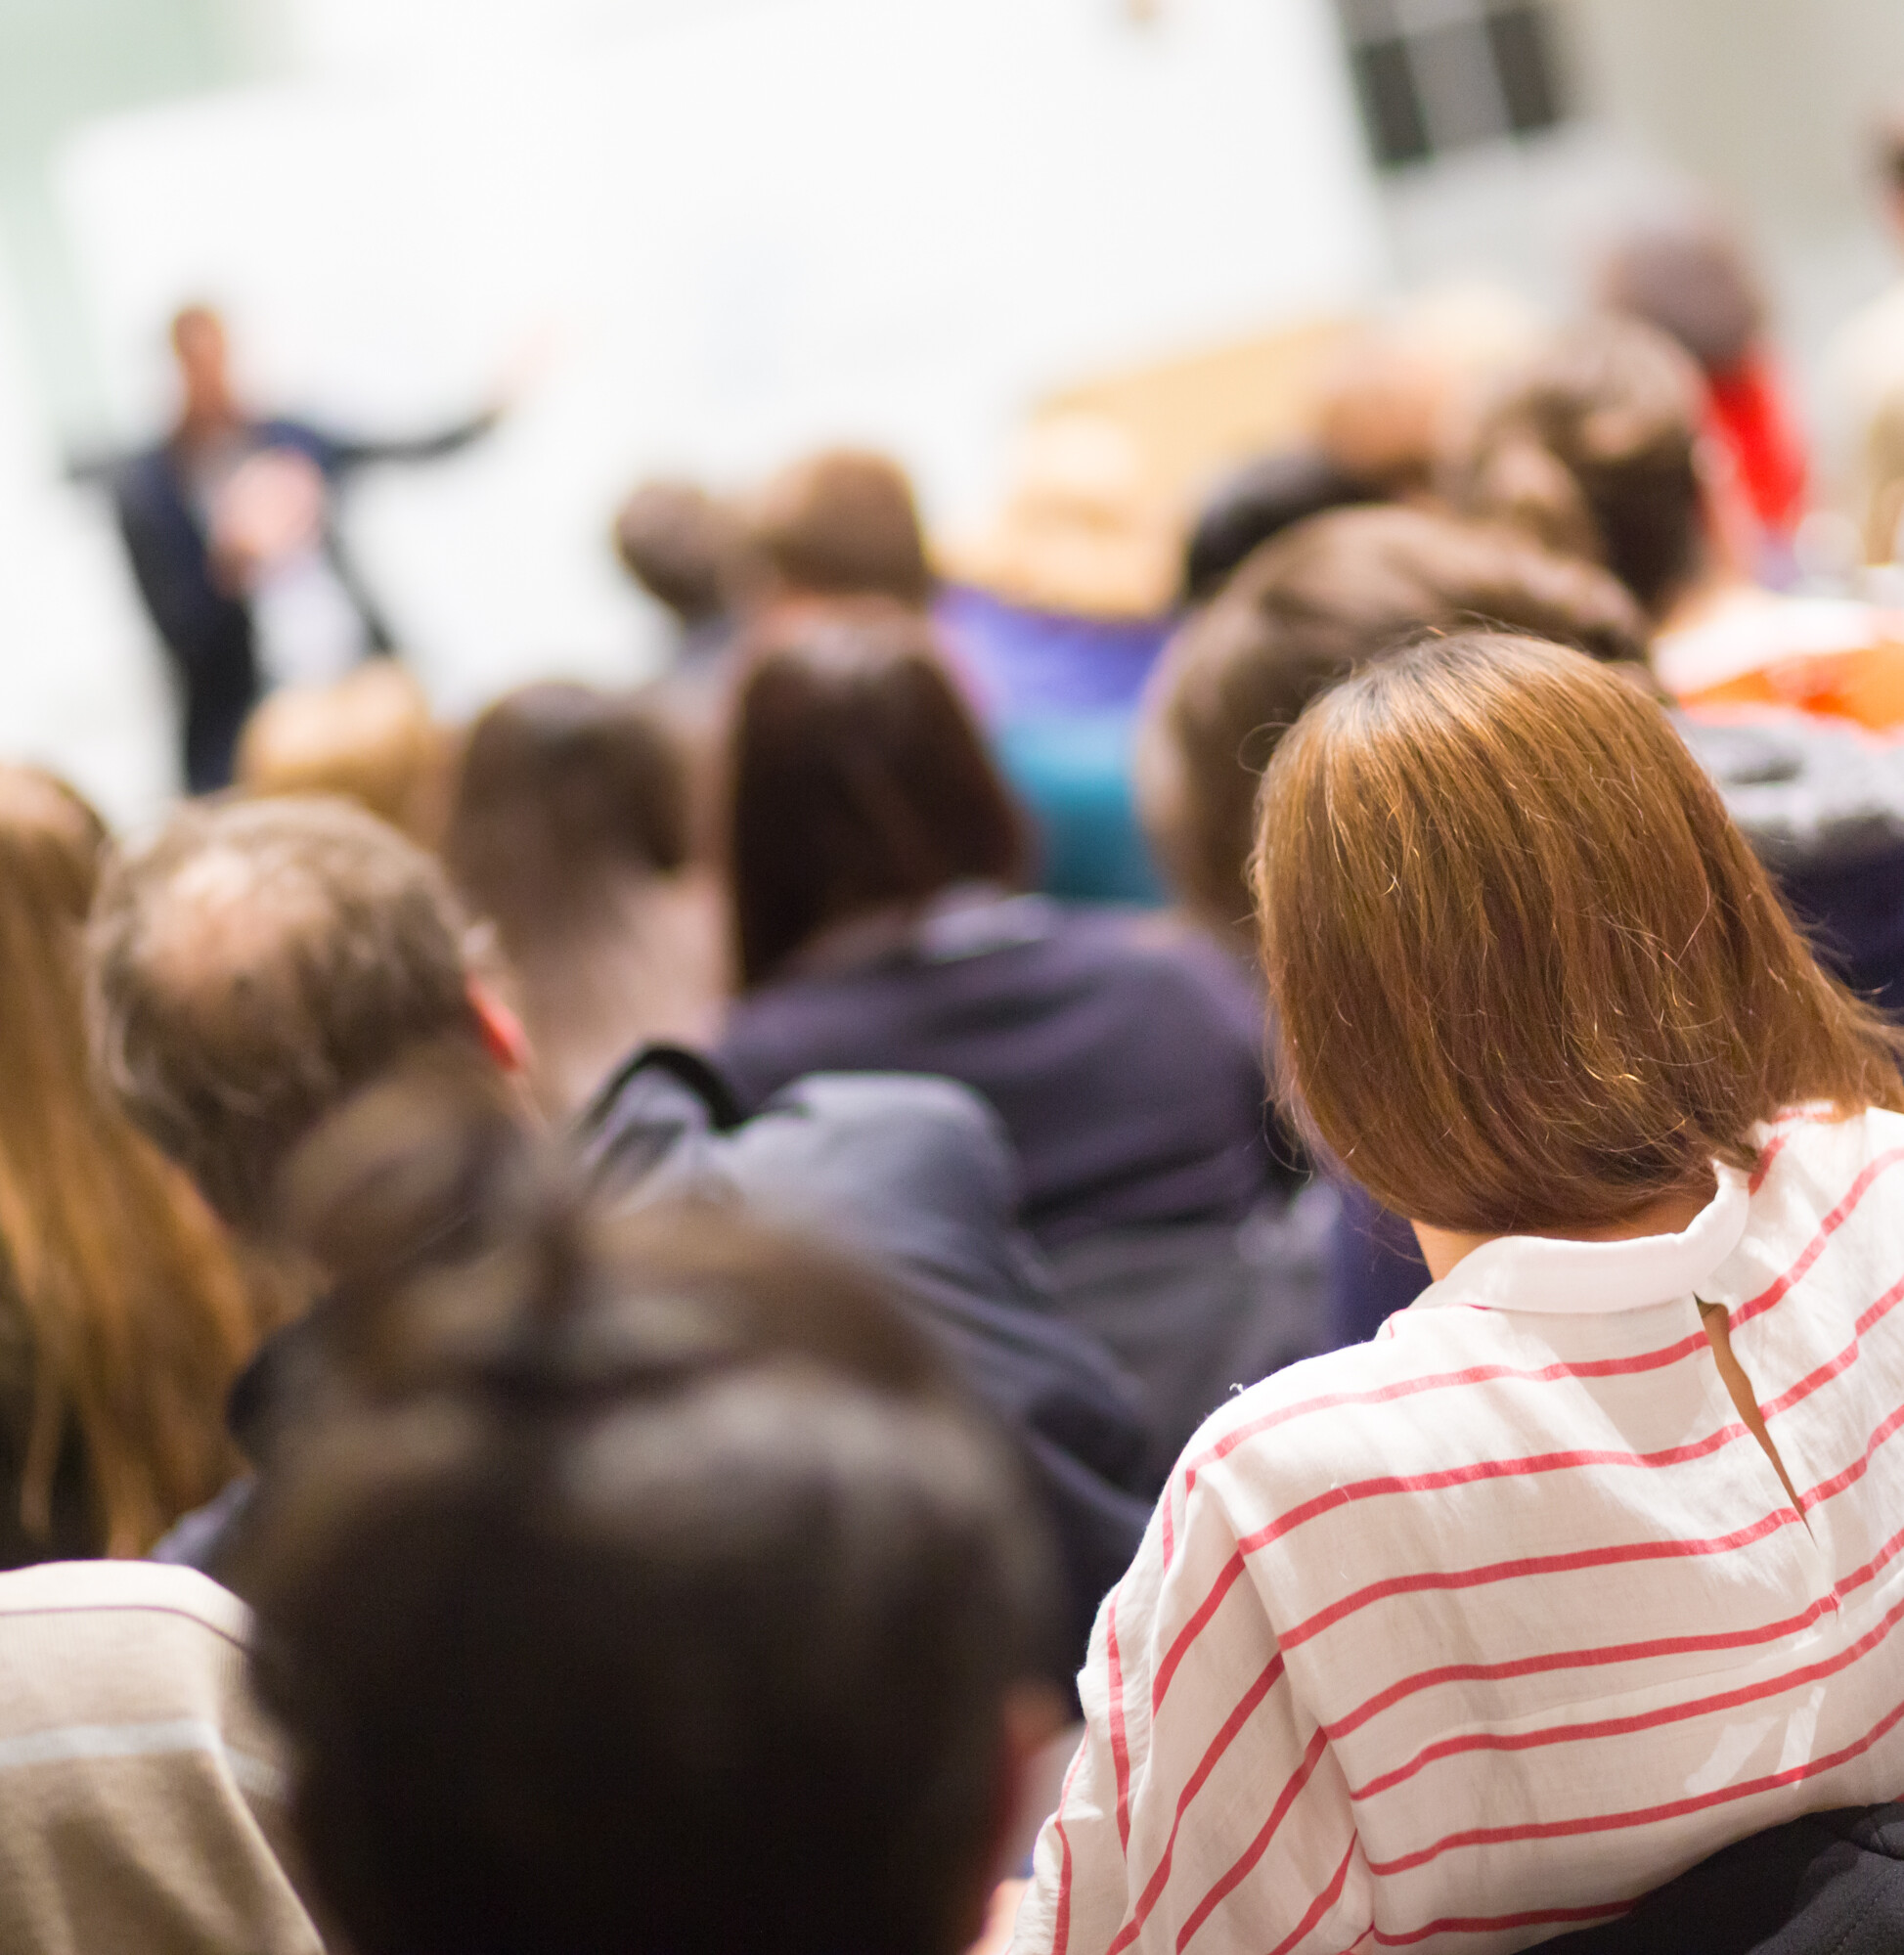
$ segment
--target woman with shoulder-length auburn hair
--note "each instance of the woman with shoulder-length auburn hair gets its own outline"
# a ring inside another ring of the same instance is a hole
[[[1266,771],[1254,873],[1284,1103],[1314,1141],[1415,1225],[1436,1283],[1375,1339],[1282,1372],[1217,1413],[1181,1458],[1134,1566],[1101,1611],[1081,1691],[1089,1725],[1018,1928],[1021,1952],[1224,1947],[1515,1949],[1606,1917],[1725,1844],[1807,1811],[1890,1800],[1904,1791],[1904,1124],[1898,1034],[1818,968],[1706,778],[1655,703],[1619,672],[1541,642],[1477,634],[1423,644],[1366,667],[1306,710]]]
[[[96,1090],[89,1069],[83,1008],[82,935],[107,838],[97,815],[62,781],[30,768],[0,767],[0,1566],[97,1555],[139,1556],[182,1514],[211,1497],[235,1468],[223,1425],[224,1396],[255,1338],[248,1299],[218,1225],[190,1184]]]

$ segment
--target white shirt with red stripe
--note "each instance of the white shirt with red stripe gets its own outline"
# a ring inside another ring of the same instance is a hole
[[[1682,1234],[1596,1244],[1515,1237],[1482,1246],[1367,1343],[1291,1368],[1242,1394],[1209,1421],[1178,1463],[1132,1567],[1100,1611],[1081,1684],[1088,1731],[1043,1834],[1014,1944],[1020,1955],[1266,1955],[1374,1948],[1513,1950],[1604,1918],[1731,1842],[1806,1811],[1904,1798],[1904,1117],[1881,1111],[1835,1123],[1812,1111],[1760,1131],[1765,1150],[1753,1180],[1721,1166],[1716,1197]],[[1804,1512],[1736,1412],[1702,1325],[1699,1300],[1727,1308],[1730,1338]]]

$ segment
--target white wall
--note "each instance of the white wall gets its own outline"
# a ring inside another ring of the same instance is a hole
[[[0,260],[0,754],[56,768],[78,785],[112,821],[133,821],[150,810],[170,790],[172,705],[161,668],[144,652],[128,574],[96,498],[62,485],[52,440],[31,389],[18,319],[9,304],[5,262]]]
[[[601,0],[564,0],[552,17],[577,32],[530,33],[536,0],[483,0],[481,33],[460,40],[439,0],[296,0],[322,64],[301,83],[121,118],[87,131],[63,157],[61,181],[111,389],[129,437],[165,414],[161,323],[180,297],[201,292],[228,305],[243,334],[258,397],[373,429],[408,427],[467,407],[526,333],[553,321],[557,361],[513,423],[466,460],[367,481],[351,510],[362,553],[427,679],[453,709],[544,668],[628,675],[650,653],[655,629],[615,573],[603,535],[617,494],[640,472],[672,465],[744,480],[808,444],[847,436],[888,444],[917,469],[931,511],[955,517],[985,504],[1014,417],[1039,391],[1103,364],[1201,341],[1364,293],[1378,281],[1381,236],[1324,0],[1173,0],[1153,27],[1131,26],[1114,0],[790,0],[696,9],[654,5],[642,29]]]

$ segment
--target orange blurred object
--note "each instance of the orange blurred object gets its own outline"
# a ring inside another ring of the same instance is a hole
[[[1904,730],[1904,613],[1851,600],[1775,598],[1756,593],[1725,604],[1709,618],[1686,630],[1664,634],[1656,644],[1654,661],[1660,680],[1675,697],[1688,706],[1783,707],[1847,720],[1882,733]]]

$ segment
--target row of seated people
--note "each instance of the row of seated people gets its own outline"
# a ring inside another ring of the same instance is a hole
[[[987,532],[940,537],[929,555],[905,474],[880,457],[841,451],[809,459],[731,506],[685,485],[652,484],[630,502],[619,532],[626,563],[683,621],[684,653],[703,663],[758,605],[786,591],[877,592],[930,610],[1005,769],[1039,824],[1041,885],[1067,897],[1158,902],[1164,890],[1129,801],[1129,754],[1145,683],[1175,622],[1208,600],[1250,551],[1280,529],[1330,507],[1395,502],[1463,513],[1509,504],[1571,551],[1595,552],[1594,521],[1525,466],[1512,485],[1494,464],[1528,461],[1527,445],[1503,446],[1504,422],[1519,417],[1538,446],[1580,442],[1565,397],[1598,382],[1581,369],[1594,333],[1562,335],[1566,354],[1508,294],[1426,294],[1386,322],[1352,333],[1313,375],[1291,380],[1292,410],[1312,432],[1214,489],[1178,565],[1135,439],[1110,413],[1055,412],[1029,429],[1004,505]],[[1738,240],[1713,221],[1687,215],[1637,228],[1604,257],[1593,283],[1609,323],[1635,323],[1677,353],[1676,372],[1651,385],[1639,425],[1595,424],[1578,459],[1620,467],[1651,447],[1667,506],[1679,423],[1698,455],[1703,521],[1717,559],[1741,568],[1728,587],[1672,590],[1672,665],[1678,689],[1786,697],[1893,727],[1904,704],[1895,674],[1894,626],[1869,606],[1835,599],[1768,606],[1747,581],[1850,588],[1858,577],[1789,402],[1770,341],[1766,298]],[[1663,555],[1677,519],[1662,508]]]
[[[798,596],[880,595],[924,611],[1010,782],[1034,817],[1040,884],[1059,895],[1155,902],[1182,888],[1168,860],[1173,837],[1152,811],[1129,808],[1136,754],[1168,682],[1165,643],[1187,636],[1248,556],[1287,530],[1336,507],[1395,506],[1513,527],[1559,553],[1599,563],[1626,585],[1662,684],[1689,705],[1768,709],[1755,733],[1733,735],[1730,773],[1773,790],[1802,770],[1816,788],[1835,773],[1811,764],[1800,720],[1779,723],[1778,710],[1855,723],[1887,735],[1904,722],[1904,659],[1891,614],[1864,601],[1779,594],[1754,579],[1765,553],[1741,534],[1738,476],[1753,471],[1749,456],[1719,467],[1715,387],[1735,367],[1682,324],[1681,336],[1719,366],[1708,371],[1666,333],[1613,314],[1547,336],[1455,391],[1441,376],[1418,410],[1387,416],[1411,430],[1395,451],[1349,466],[1329,450],[1290,452],[1218,492],[1187,543],[1182,584],[1187,609],[1147,617],[1135,636],[1092,618],[1017,606],[951,580],[935,583],[908,484],[894,465],[872,456],[832,452],[792,467],[761,494],[750,526],[700,493],[655,486],[633,501],[621,533],[626,560],[691,622],[685,641],[707,673],[706,645],[731,644],[760,608]],[[1882,992],[1904,981],[1894,924],[1900,872],[1894,853],[1870,876],[1883,826],[1841,802],[1816,811],[1782,846],[1781,869],[1809,926],[1827,928],[1827,951],[1855,985]],[[1765,463],[1787,485],[1772,501],[1789,556],[1793,470]],[[1379,407],[1389,395],[1366,376],[1361,387]]]
[[[1894,1011],[1904,1004],[1904,749],[1870,730],[1894,718],[1887,659],[1797,655],[1816,645],[1816,604],[1766,594],[1732,568],[1716,531],[1699,457],[1703,390],[1691,364],[1662,336],[1631,324],[1600,322],[1565,336],[1501,387],[1460,443],[1448,486],[1463,517],[1399,507],[1357,509],[1311,517],[1258,550],[1179,634],[1157,671],[1137,776],[1151,833],[1176,883],[1214,928],[1240,915],[1255,782],[1283,730],[1316,693],[1410,632],[1485,619],[1539,633],[1630,667],[1679,704],[1674,720],[1827,962],[1857,991]],[[1364,1336],[1427,1283],[1426,1271],[1401,1224],[1374,1216],[1352,1188],[1334,1284],[1339,1334]],[[1826,626],[1857,641],[1873,624],[1835,606]]]
[[[962,1080],[1004,1117],[1022,1215],[1048,1266],[1023,1286],[1048,1298],[1044,1334],[1079,1329],[1078,1349],[1123,1361],[1140,1398],[1141,1465],[1106,1475],[1121,1492],[1147,1498],[1192,1430],[1231,1387],[1377,1323],[1427,1281],[1404,1227],[1349,1187],[1344,1221],[1295,1183],[1260,1120],[1258,1006],[1238,935],[1251,795],[1275,736],[1314,692],[1406,631],[1486,617],[1638,664],[1647,633],[1631,591],[1666,596],[1705,577],[1684,366],[1637,329],[1602,329],[1551,358],[1537,393],[1547,427],[1611,408],[1646,443],[1639,462],[1601,458],[1594,480],[1610,535],[1635,534],[1676,576],[1621,560],[1628,587],[1512,536],[1397,507],[1327,514],[1261,551],[1179,638],[1154,684],[1143,779],[1153,833],[1206,936],[1070,913],[1012,893],[1026,862],[1021,826],[919,625],[898,608],[785,606],[767,625],[736,707],[726,849],[741,992],[719,1038],[706,1011],[720,936],[692,880],[693,818],[685,767],[662,726],[639,706],[559,689],[533,689],[486,714],[468,741],[445,851],[471,908],[495,924],[517,984],[545,1105],[565,1116],[582,1106],[620,1057],[659,1032],[715,1051],[720,1121],[816,1069],[927,1072]],[[1900,912],[1884,879],[1896,857],[1896,766],[1889,752],[1791,716],[1739,726],[1695,717],[1684,725],[1798,907],[1836,932],[1847,976],[1880,994]],[[1565,481],[1566,439],[1554,434],[1544,476],[1526,460],[1476,467],[1488,479]],[[1533,410],[1509,406],[1496,447],[1527,450]],[[1333,1310],[1318,1311],[1318,1247],[1331,1250]],[[1634,521],[1633,493],[1660,522]]]
[[[1084,1793],[1047,1843],[1026,1935],[1087,1918],[1066,1882],[1109,1769],[1118,1852],[1091,1847],[1104,1939],[1187,1937],[1219,1907],[1250,1936],[1279,1921],[1328,1946],[1364,1904],[1384,1935],[1433,1920],[1351,1857],[1332,1899],[1249,1839],[1188,1902],[1173,1887],[1173,1848],[1132,1861],[1131,1762],[1152,1741],[1102,1694],[1170,1624],[1144,1559],[1213,1474],[1173,1462],[1228,1392],[1333,1339],[1315,1324],[1315,1205],[1262,1122],[1262,979],[1238,942],[1255,848],[1276,1034],[1311,1157],[1343,1166],[1387,1215],[1462,1236],[1603,1228],[1632,1213],[1438,1196],[1383,1165],[1360,1111],[1316,1116],[1329,1081],[1398,1088],[1353,1022],[1385,989],[1440,1003],[1487,975],[1408,991],[1514,864],[1474,856],[1448,908],[1376,972],[1345,939],[1310,978],[1332,994],[1306,1076],[1276,965],[1270,841],[1330,829],[1313,812],[1266,826],[1252,814],[1276,739],[1332,684],[1366,699],[1395,640],[1486,619],[1643,668],[1651,624],[1688,591],[1711,593],[1683,367],[1635,330],[1596,331],[1573,349],[1572,407],[1500,414],[1474,498],[1487,524],[1398,507],[1326,514],[1255,555],[1159,666],[1147,714],[1145,799],[1193,912],[1179,919],[1085,916],[1024,896],[1025,834],[946,657],[912,607],[783,600],[759,621],[710,718],[726,767],[681,741],[673,707],[545,689],[495,707],[466,741],[440,839],[446,867],[367,816],[293,800],[189,809],[100,877],[105,838],[87,810],[44,776],[6,779],[19,996],[7,1244],[16,1329],[10,1418],[19,1558],[140,1549],[213,1493],[167,1548],[246,1588],[246,1556],[268,1548],[275,1488],[349,1400],[332,1264],[287,1228],[280,1172],[316,1123],[418,1044],[443,1044],[573,1129],[597,1199],[644,1206],[689,1192],[820,1227],[857,1249],[1006,1429],[1058,1552],[1060,1633],[1042,1647],[1039,1672],[1063,1693],[1100,1600],[1136,1557],[1086,1666]],[[1883,955],[1848,928],[1895,823],[1894,761],[1852,733],[1791,714],[1724,724],[1705,709],[1676,722],[1747,835],[1803,908],[1806,872],[1846,871],[1810,900],[1847,960]],[[1721,1840],[1667,1826],[1614,1893],[1598,1861],[1476,1875],[1446,1846],[1450,1906],[1483,1893],[1495,1946],[1619,1905]],[[1811,1048],[1765,998],[1710,998],[1727,1021],[1796,1042],[1795,1072],[1754,1086],[1753,1121],[1802,1098],[1888,1106],[1886,1091],[1839,1064],[1872,1025]],[[1438,710],[1477,700],[1513,732],[1548,680],[1496,651],[1428,692]],[[1567,1080],[1553,1050],[1458,1053],[1464,1088],[1435,1113],[1506,1105],[1505,1079]],[[1546,1661],[1441,1619],[1388,1624],[1381,1640],[1450,1647],[1483,1672]],[[1601,945],[1562,984],[1556,959],[1515,986],[1556,1027],[1571,985],[1615,998]],[[1646,390],[1678,408],[1637,457],[1568,452],[1592,427],[1649,428]],[[1826,1442],[1769,1440],[1743,1403],[1707,1448],[1750,1433],[1807,1517],[1786,1460]],[[1297,905],[1320,940],[1347,889],[1385,887],[1374,856]],[[683,966],[715,966],[730,935],[738,996],[720,1025]],[[1631,796],[1605,862],[1639,859],[1666,818]],[[1743,940],[1771,929],[1710,859],[1705,892]],[[1775,931],[1753,946],[1794,998],[1817,988]],[[1616,877],[1573,902],[1641,941]],[[1572,1027],[1569,1054],[1606,1090],[1617,1056]],[[1675,1109],[1722,1162],[1752,1151],[1744,1135]],[[1646,1603],[1678,1640],[1698,1607],[1664,1592]],[[1375,1578],[1418,1582],[1402,1544],[1384,1538]],[[1495,1477],[1494,1455],[1428,1469],[1464,1485]],[[1484,1726],[1519,1720],[1483,1694],[1451,1716]],[[375,1233],[382,1182],[362,1188],[349,1234]],[[1376,1293],[1367,1269],[1342,1284],[1343,1324]],[[1387,1413],[1371,1454],[1407,1450],[1414,1432]],[[1836,1577],[1881,1594],[1882,1552]],[[1564,701],[1581,725],[1615,709],[1592,689]],[[1198,1826],[1197,1868],[1226,1850],[1222,1825]],[[1549,888],[1524,893],[1524,917],[1567,914]],[[111,1101],[88,1073],[83,989]],[[1533,724],[1563,753],[1561,694]],[[1770,1617],[1705,1649],[1765,1644]],[[1791,1809],[1748,1792],[1749,1830]],[[1847,1791],[1837,1760],[1793,1782]],[[1340,1812],[1286,1844],[1310,1857]],[[1303,1701],[1316,1720],[1334,1683],[1309,1676]],[[1238,1660],[1216,1637],[1219,1698]],[[228,1437],[219,1400],[243,1367]],[[1559,789],[1535,767],[1521,799]],[[1528,1635],[1557,1633],[1543,1601]]]
[[[1256,1382],[1209,1417],[1117,1553],[1082,1524],[1088,1389],[1012,1406],[998,1383],[1078,1363],[1024,1282],[1002,1124],[946,1081],[811,1078],[749,1118],[695,1054],[648,1049],[540,1153],[526,1038],[478,964],[439,866],[362,811],[297,798],[189,807],[99,874],[99,832],[43,776],[8,778],[16,828],[39,822],[73,1032],[84,974],[99,1083],[66,1150],[107,1246],[118,1162],[133,1161],[183,1240],[226,1249],[251,1311],[285,1318],[234,1400],[250,1474],[196,1529],[215,1572],[255,1617],[187,1568],[55,1565],[0,1582],[0,1647],[15,1723],[0,1760],[8,1945],[485,1951],[644,1945],[956,1951],[976,1933],[1026,1757],[1062,1718],[1085,1597],[1096,1610],[1079,1687],[1087,1725],[1016,1918],[1018,1948],[1521,1946],[1572,1931],[1571,1948],[1889,1948],[1899,1933],[1899,1532],[1891,1436],[1904,1422],[1899,1224],[1885,1177],[1904,1156],[1903,1036],[1815,962],[1711,780],[1642,680],[1551,641],[1457,631],[1367,661],[1306,708],[1263,775],[1250,875],[1285,1117],[1414,1229],[1437,1284],[1377,1336]],[[184,1296],[85,1327],[122,1345],[121,1400],[183,1375]],[[108,1502],[85,1448],[117,1412],[50,1337],[41,1384]],[[109,1266],[155,1280],[140,1216],[111,1245]]]
[[[1503,374],[1443,444],[1432,478],[1399,471],[1407,500],[1375,502],[1367,480],[1291,475],[1191,540],[1192,587],[1215,585],[1155,666],[1136,671],[1145,691],[1131,767],[1152,861],[1197,921],[1249,956],[1236,924],[1248,911],[1242,874],[1251,800],[1276,736],[1313,693],[1407,632],[1483,618],[1539,632],[1634,665],[1647,663],[1694,709],[1683,725],[1825,956],[1857,989],[1894,1007],[1904,997],[1904,770],[1890,741],[1862,739],[1848,720],[1885,726],[1897,717],[1888,659],[1839,655],[1882,632],[1869,607],[1777,598],[1741,574],[1705,454],[1710,421],[1707,380],[1680,346],[1648,326],[1609,318],[1560,335]],[[872,459],[837,456],[793,470],[771,490],[759,536],[781,589],[876,589],[925,604],[931,584],[904,479]],[[1336,1230],[1329,1328],[1335,1336],[1363,1336],[1427,1280],[1403,1229],[1373,1217],[1351,1189],[1350,1226]],[[982,706],[1003,689],[999,644],[975,658],[970,604],[955,591],[935,600],[942,646],[964,690]],[[881,511],[868,530],[884,544],[854,561],[834,541],[866,506]],[[1105,655],[1106,684],[1133,688],[1122,655]],[[995,722],[994,746],[1008,769],[1023,753]],[[1069,698],[1088,719],[1095,700],[1071,685]],[[1040,809],[1042,841],[1052,838],[1049,804]],[[1090,662],[1070,644],[1067,672]]]

